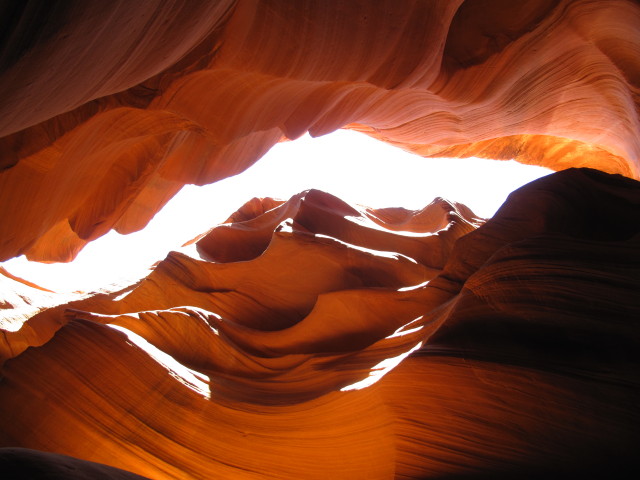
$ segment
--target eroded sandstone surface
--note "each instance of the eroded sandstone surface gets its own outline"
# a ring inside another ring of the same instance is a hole
[[[122,234],[139,230],[185,183],[206,184],[243,171],[278,141],[349,127],[423,156],[481,156],[541,165],[560,171],[515,191],[493,219],[486,221],[456,202],[437,198],[422,210],[372,209],[348,204],[324,192],[309,189],[287,200],[253,199],[223,223],[159,262],[148,277],[119,291],[64,297],[1,270],[0,448],[0,463],[19,478],[310,478],[608,478],[636,474],[640,440],[638,345],[640,309],[640,164],[640,5],[632,0],[423,1],[190,1],[8,2],[0,7],[3,36],[0,48],[0,258],[22,255],[41,261],[70,261],[85,244],[114,228]]]
[[[40,261],[70,261],[84,244],[114,228],[123,234],[138,230],[186,183],[207,184],[244,170],[283,137],[294,139],[306,132],[321,136],[345,125],[424,156],[482,156],[519,161],[559,169],[582,166],[639,178],[640,122],[638,115],[640,8],[635,1],[461,1],[250,1],[184,2],[151,0],[138,2],[56,2],[36,9],[37,0],[6,13],[7,33],[1,56],[0,97],[0,147],[3,171],[0,175],[0,260],[23,254]]]
[[[588,169],[571,169],[537,180],[513,193],[495,217],[485,223],[464,206],[437,199],[421,211],[357,208],[316,189],[302,193],[285,202],[257,198],[183,250],[170,253],[144,280],[121,291],[92,296],[45,310],[31,318],[18,331],[5,333],[0,391],[2,444],[56,452],[106,464],[152,478],[435,478],[464,475],[529,475],[610,473],[634,465],[639,445],[638,335],[640,260],[638,245],[640,182]],[[410,354],[396,369],[391,366]]]

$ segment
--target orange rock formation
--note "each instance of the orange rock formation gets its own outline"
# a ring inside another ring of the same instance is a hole
[[[439,200],[418,213],[400,209],[362,210],[319,191],[302,192],[285,203],[253,200],[231,218],[238,221],[214,228],[184,252],[171,252],[144,281],[117,293],[97,295],[46,310],[32,317],[22,329],[5,333],[3,380],[0,384],[2,444],[56,452],[108,464],[152,478],[436,478],[465,475],[493,476],[603,473],[635,462],[640,432],[637,356],[639,301],[632,293],[639,288],[637,231],[640,224],[640,185],[635,181],[590,170],[568,170],[533,183],[514,193],[494,218],[481,227],[467,208]],[[372,386],[368,384],[412,351],[412,355]]]
[[[438,198],[421,211],[360,208],[313,189],[284,201],[255,199],[183,250],[170,253],[147,278],[120,291],[66,299],[0,270],[3,285],[0,348],[0,447],[0,466],[22,478],[98,478],[298,478],[489,478],[610,477],[636,466],[640,442],[638,368],[640,237],[640,5],[632,0],[333,1],[241,0],[190,2],[149,0],[138,2],[13,2],[0,7],[4,35],[0,48],[0,259],[23,254],[41,261],[69,261],[88,242],[114,228],[125,234],[139,229],[186,183],[206,184],[244,170],[278,141],[350,127],[423,156],[485,156],[565,170],[515,191],[495,217],[485,223],[464,206]]]
[[[9,28],[0,85],[0,149],[5,170],[0,178],[0,259],[26,254],[34,260],[69,261],[85,243],[114,228],[123,233],[139,230],[184,183],[206,184],[244,170],[284,136],[293,139],[307,131],[318,136],[346,125],[423,155],[469,155],[509,158],[557,169],[586,166],[637,178],[640,172],[640,124],[637,111],[639,81],[640,7],[633,1],[429,1],[382,2],[269,0],[261,1],[176,2],[172,1],[124,2],[58,2],[49,7],[24,8],[8,18]]]

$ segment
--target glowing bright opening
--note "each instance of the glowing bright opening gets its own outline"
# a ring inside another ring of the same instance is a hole
[[[166,205],[142,231],[124,236],[111,232],[86,246],[74,262],[66,264],[42,264],[28,261],[22,257],[5,262],[3,266],[11,273],[58,292],[90,291],[116,283],[130,282],[145,275],[149,267],[172,250],[224,220],[250,198],[271,196],[284,199],[309,188],[324,190],[348,202],[374,207],[389,207],[400,206],[411,209],[421,209],[438,196],[466,204],[479,216],[491,217],[512,191],[527,183],[552,172],[546,168],[526,166],[513,161],[499,161],[476,159],[426,159],[409,153],[353,131],[341,130],[316,139],[306,136],[295,141],[277,144],[259,162],[242,174],[204,187],[187,186]]]

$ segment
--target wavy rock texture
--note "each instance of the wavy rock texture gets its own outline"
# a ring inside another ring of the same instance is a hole
[[[156,478],[547,478],[551,475],[614,475],[637,467],[640,437],[638,353],[640,302],[634,293],[640,286],[640,183],[589,169],[572,169],[538,180],[513,193],[494,218],[483,224],[468,208],[438,199],[421,211],[355,208],[323,192],[310,190],[283,202],[255,199],[182,252],[171,252],[146,279],[124,291],[86,298],[41,312],[24,325],[39,335],[33,346],[10,344],[0,383],[0,444],[61,453]]]
[[[220,1],[188,2],[147,0],[135,3],[70,1],[44,6],[38,0],[5,7],[6,40],[0,53],[0,149],[4,170],[0,175],[0,260],[23,254],[34,260],[70,261],[84,244],[114,228],[123,234],[138,230],[186,183],[206,184],[244,170],[283,137],[296,138],[306,132],[319,136],[347,126],[425,156],[485,156],[547,166],[556,170],[583,166],[639,178],[640,126],[638,111],[640,72],[640,5],[629,0],[428,1]]]
[[[640,436],[638,365],[640,179],[640,5],[632,0],[305,1],[276,0],[53,2],[2,2],[0,21],[0,261],[22,254],[41,261],[70,261],[85,244],[113,228],[124,234],[140,229],[185,183],[206,184],[245,170],[278,141],[349,127],[423,156],[481,156],[546,166],[561,171],[514,192],[495,217],[484,224],[468,208],[439,198],[420,212],[355,207],[314,189],[284,202],[257,198],[182,251],[170,253],[147,278],[118,292],[64,298],[1,270],[2,294],[0,405],[0,447],[3,476],[16,469],[16,478],[250,478],[577,478],[637,477]]]

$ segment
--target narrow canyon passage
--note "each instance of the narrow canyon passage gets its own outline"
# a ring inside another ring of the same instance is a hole
[[[423,157],[481,157],[543,166],[556,171],[515,190],[490,220],[456,199],[426,198],[419,207],[363,206],[312,186],[281,199],[255,197],[186,247],[171,252],[144,277],[118,289],[63,296],[0,269],[0,471],[9,478],[291,479],[554,478],[628,478],[638,473],[639,436],[640,234],[640,5],[633,0],[421,1],[272,0],[61,2],[33,1],[0,5],[0,236],[0,262],[24,255],[41,262],[70,262],[87,245],[114,230],[125,235],[141,230],[184,185],[214,184],[248,169],[279,142],[346,128]]]

